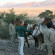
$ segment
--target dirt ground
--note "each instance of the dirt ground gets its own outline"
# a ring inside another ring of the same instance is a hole
[[[0,55],[19,55],[18,52],[18,42],[14,42],[14,47],[11,47],[9,41],[10,40],[0,40]],[[24,50],[24,54],[27,55],[45,55],[45,52],[38,50],[37,51],[37,47],[34,46],[34,41],[33,40],[29,40],[30,46],[30,47],[29,49],[26,43],[25,42]]]

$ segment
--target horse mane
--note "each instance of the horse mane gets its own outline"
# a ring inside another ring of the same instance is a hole
[[[26,29],[28,24],[26,22],[25,24],[24,22],[24,26]]]
[[[35,29],[36,25],[35,23],[33,26],[33,31]]]

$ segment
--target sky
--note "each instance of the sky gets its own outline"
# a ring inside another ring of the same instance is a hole
[[[0,5],[2,5],[10,2],[17,3],[21,3],[32,2],[43,2],[47,0],[0,0]]]

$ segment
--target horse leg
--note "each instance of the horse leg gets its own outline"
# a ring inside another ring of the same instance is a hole
[[[38,39],[35,37],[33,37],[35,41],[35,48],[37,46],[38,48]]]
[[[54,55],[54,50],[53,51],[52,50],[53,54]]]
[[[25,39],[28,45],[29,48],[30,46],[26,35],[25,38]]]

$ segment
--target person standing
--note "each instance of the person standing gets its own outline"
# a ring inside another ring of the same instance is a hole
[[[40,26],[43,31],[42,34],[43,32],[44,39],[44,43],[41,45],[39,47],[40,50],[46,50],[47,51],[47,55],[53,55],[52,49],[52,45],[54,38],[54,34],[51,29],[47,28],[48,19],[45,19],[41,25],[43,26]]]
[[[24,55],[23,49],[24,45],[24,32],[32,32],[30,30],[26,30],[23,25],[24,25],[24,21],[20,21],[20,26],[19,24],[16,28],[17,33],[18,31],[18,35],[19,45],[18,47],[19,51],[19,55]]]
[[[15,26],[15,22],[13,20],[9,25],[9,31],[10,39],[11,47],[15,46],[14,45],[14,41],[16,33]]]

